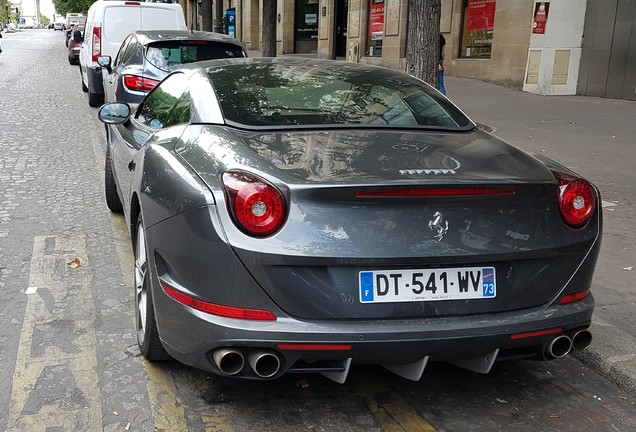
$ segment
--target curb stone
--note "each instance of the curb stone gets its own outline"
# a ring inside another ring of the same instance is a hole
[[[591,345],[585,350],[573,352],[573,356],[598,373],[615,383],[618,387],[636,397],[636,338],[597,317],[593,317],[590,330],[594,336]]]

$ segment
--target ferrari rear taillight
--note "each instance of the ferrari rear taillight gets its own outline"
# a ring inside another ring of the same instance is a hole
[[[566,223],[571,226],[576,227],[582,226],[589,221],[596,207],[596,194],[594,188],[585,180],[560,172],[552,171],[553,174],[558,184],[558,204],[561,215]]]
[[[135,91],[148,91],[152,90],[155,86],[159,84],[159,81],[149,79],[134,75],[124,75],[123,80],[124,85],[127,89]]]
[[[101,27],[95,26],[94,28],[93,26],[92,41],[92,61],[97,61],[97,59],[101,54]]]
[[[248,234],[255,236],[267,236],[278,230],[286,218],[286,205],[282,193],[274,186],[255,175],[242,171],[229,171],[224,173],[222,178],[228,200],[228,207],[238,227]]]

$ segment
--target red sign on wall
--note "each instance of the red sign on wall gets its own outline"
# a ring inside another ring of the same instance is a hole
[[[484,30],[489,31],[493,30],[494,24],[496,4],[496,0],[469,0],[467,10],[468,21],[466,30],[471,31]]]
[[[384,32],[384,2],[373,2],[370,4],[369,27],[369,36],[373,39],[382,39]]]
[[[545,34],[549,8],[549,2],[539,2],[535,4],[535,8],[532,33],[535,34]]]

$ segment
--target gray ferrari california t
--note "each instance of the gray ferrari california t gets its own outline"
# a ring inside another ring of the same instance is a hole
[[[212,61],[187,65],[164,79],[134,111],[125,103],[110,103],[101,107],[99,117],[107,126],[105,189],[108,208],[124,212],[134,246],[136,331],[141,354],[154,361],[172,357],[188,365],[228,376],[269,380],[291,372],[318,372],[343,383],[352,364],[379,364],[404,377],[418,381],[428,361],[445,361],[486,374],[496,360],[515,358],[554,359],[590,345],[590,325],[594,304],[590,288],[600,247],[602,222],[599,190],[574,172],[540,155],[528,154],[479,129],[460,109],[426,83],[398,71],[352,63],[312,59],[256,58]]]

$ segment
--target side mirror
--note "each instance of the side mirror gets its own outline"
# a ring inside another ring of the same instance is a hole
[[[108,55],[103,55],[105,56],[100,56],[97,58],[97,62],[100,66],[105,68],[110,74],[112,71],[111,65],[112,61],[111,57]]]
[[[128,104],[120,102],[114,102],[103,105],[100,109],[98,113],[98,117],[100,121],[106,124],[122,124],[126,122],[130,119],[131,113],[131,108]]]

